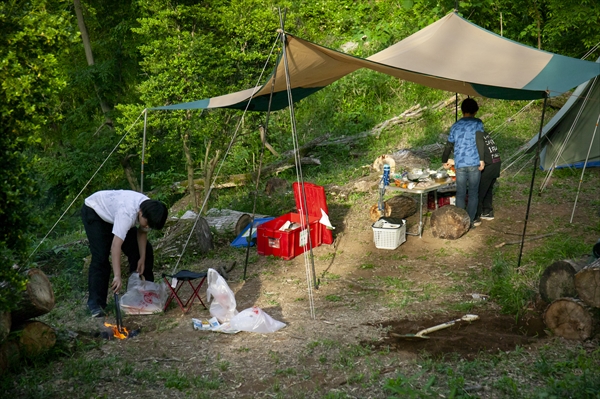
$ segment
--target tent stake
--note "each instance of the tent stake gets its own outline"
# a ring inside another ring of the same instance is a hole
[[[520,267],[527,226],[532,196],[536,172],[541,149],[541,138],[544,122],[545,113],[546,109],[548,96],[548,92],[545,92],[544,101],[538,136],[538,141],[536,151],[536,155],[534,159],[534,163],[530,187],[527,206],[522,237],[520,249],[519,254],[517,267]]]

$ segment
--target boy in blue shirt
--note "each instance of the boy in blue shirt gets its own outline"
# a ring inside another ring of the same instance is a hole
[[[482,222],[476,219],[479,201],[478,196],[480,177],[485,165],[482,154],[478,148],[477,143],[477,132],[484,132],[484,126],[482,121],[474,116],[479,108],[477,102],[470,98],[466,98],[461,105],[461,110],[464,116],[452,125],[448,139],[442,158],[443,166],[447,169],[451,167],[452,163],[448,159],[451,152],[454,152],[454,163],[456,171],[456,184],[457,188],[456,197],[456,206],[466,210],[470,217],[471,229]],[[468,204],[465,202],[468,193]]]

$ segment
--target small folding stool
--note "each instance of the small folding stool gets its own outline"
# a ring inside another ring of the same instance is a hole
[[[194,298],[197,298],[206,310],[206,307],[198,293],[207,277],[207,272],[193,272],[186,270],[182,270],[173,275],[170,275],[163,273],[162,276],[170,290],[171,291],[164,307],[163,312],[167,309],[172,300],[175,299],[179,305],[184,314],[188,312],[194,302]],[[179,296],[179,291],[186,281],[192,289],[192,295],[183,303],[182,299]],[[170,276],[171,282],[166,278]]]

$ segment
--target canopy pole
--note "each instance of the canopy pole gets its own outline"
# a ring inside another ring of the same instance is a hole
[[[529,215],[532,196],[536,172],[541,149],[541,139],[544,122],[545,113],[549,94],[548,92],[544,92],[544,101],[539,130],[538,136],[538,140],[536,150],[536,154],[534,159],[534,163],[530,187],[526,212],[522,237],[519,254],[518,260],[517,267],[520,267],[521,263],[523,249],[526,232],[527,224]]]
[[[578,200],[579,195],[581,188],[583,179],[587,164],[589,160],[590,153],[593,146],[594,141],[596,133],[598,128],[598,124],[600,123],[600,112],[598,116],[598,117],[590,143],[584,164],[582,170],[576,197],[575,200],[571,217],[570,222],[571,224],[573,221],[574,215]]]
[[[307,258],[308,254],[304,251],[305,267],[307,282],[307,288],[309,299],[309,306],[312,320],[316,318],[312,288],[318,289],[317,285],[316,276],[310,231],[310,227],[307,207],[306,202],[306,196],[304,190],[304,184],[301,167],[299,145],[297,135],[294,109],[294,105],[292,97],[291,78],[290,78],[286,44],[287,38],[284,29],[284,20],[281,16],[280,11],[280,19],[282,34],[282,43],[284,67],[290,115],[293,144],[294,145],[297,180],[301,187],[304,209],[299,211],[301,229],[306,226],[307,241],[309,248],[311,267],[307,266]]]
[[[147,109],[144,109],[144,116],[143,137],[142,152],[141,163],[141,167],[140,188],[140,193],[144,192],[143,186],[144,180],[144,174],[145,152],[146,142],[147,120]]]
[[[458,93],[455,93],[455,122],[459,121],[458,120]]]

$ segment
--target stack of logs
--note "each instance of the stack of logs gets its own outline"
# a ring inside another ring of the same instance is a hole
[[[56,334],[53,328],[42,322],[32,319],[50,312],[55,304],[54,293],[50,282],[45,274],[40,269],[29,269],[27,273],[27,282],[26,289],[21,300],[15,310],[11,312],[0,312],[0,374],[5,372],[11,365],[18,363],[23,356],[27,357],[40,355],[54,346],[56,339]]]
[[[558,261],[549,266],[544,272],[540,279],[539,291],[543,300],[549,304],[544,314],[545,325],[556,335],[573,340],[585,340],[592,337],[594,333],[599,331],[598,326],[600,322],[600,258],[587,265],[569,260]]]

